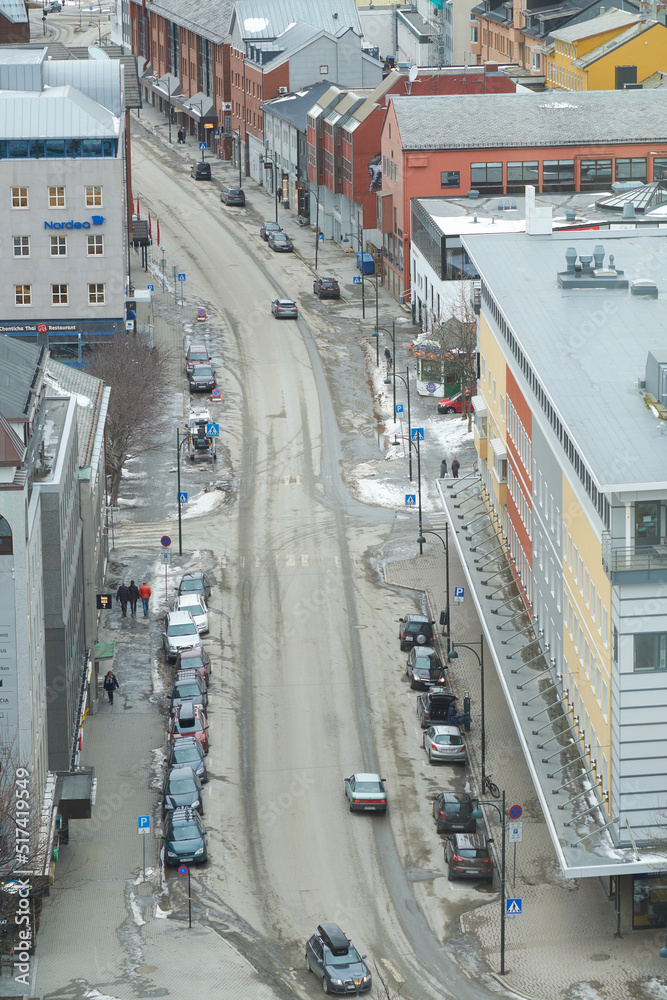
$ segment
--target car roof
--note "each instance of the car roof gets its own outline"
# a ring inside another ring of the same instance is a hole
[[[318,926],[318,931],[325,942],[336,953],[341,953],[345,954],[349,949],[349,942],[347,937],[337,924],[333,923],[323,923]]]
[[[380,782],[381,780],[380,775],[373,773],[357,773],[352,776],[359,781],[375,781]]]
[[[183,602],[194,601],[201,604],[203,600],[202,596],[198,593],[194,591],[190,591],[188,592],[177,596],[177,600],[179,605]]]
[[[407,614],[405,617],[406,621],[410,621],[423,622],[431,625],[430,619],[426,616],[422,614]]]
[[[460,736],[461,734],[459,728],[453,725],[436,725],[428,728],[433,731],[435,735],[455,735]]]
[[[189,764],[177,764],[170,768],[166,778],[173,778],[194,776],[194,770]]]
[[[191,579],[203,579],[205,574],[201,571],[192,571],[182,575],[181,580],[181,584],[184,580]]]
[[[206,345],[198,343],[194,343],[189,345],[188,350],[193,352],[198,351],[205,351],[207,354],[208,352]]]
[[[174,675],[174,684],[182,681],[199,678],[201,676],[199,671],[195,668],[184,668],[176,671]]]
[[[291,299],[277,299],[275,301],[281,304],[286,305],[296,305],[295,301]]]
[[[436,651],[433,647],[423,646],[413,646],[413,649],[410,651],[417,657],[427,657],[433,654],[437,655]]]
[[[192,621],[194,624],[194,619],[189,611],[179,610],[168,612],[166,616],[169,621],[169,624],[183,624]]]
[[[173,825],[178,825],[180,823],[188,822],[194,819],[198,819],[198,814],[195,809],[188,807],[179,807],[170,812],[170,820]]]
[[[472,849],[482,849],[487,847],[487,843],[486,836],[482,833],[457,833],[453,835],[456,845],[463,849],[467,848]]]
[[[458,793],[446,791],[442,793],[443,800],[450,801],[456,801],[462,803],[472,803],[472,799],[469,793]]]
[[[170,752],[182,748],[195,747],[199,749],[199,752],[203,754],[200,741],[197,740],[195,736],[190,736],[186,735],[170,745]]]

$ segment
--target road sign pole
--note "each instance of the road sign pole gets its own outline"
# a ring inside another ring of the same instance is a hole
[[[512,882],[513,890],[515,889],[516,864],[516,854],[517,846],[515,841],[514,845],[513,860],[513,878]]]
[[[145,884],[146,878],[146,838],[145,835],[142,839],[143,845],[143,881]]]
[[[191,893],[191,876],[189,868],[188,871],[188,908],[189,930],[192,926],[192,916]]]
[[[503,790],[502,797],[502,827],[501,870],[501,929],[500,952],[500,974],[505,975],[505,921],[506,917],[505,912],[506,888],[505,882],[506,870],[506,831],[505,790]]]
[[[179,555],[182,555],[182,534],[181,511],[181,490],[180,467],[180,429],[177,427],[176,433],[177,437],[177,487],[178,509],[178,522],[179,544]]]

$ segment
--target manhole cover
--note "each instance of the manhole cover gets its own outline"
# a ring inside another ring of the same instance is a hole
[[[157,971],[157,966],[149,965],[145,965],[136,968],[136,971],[141,974],[145,974],[152,973]]]
[[[610,955],[603,953],[597,953],[589,956],[590,960],[598,962],[605,961],[610,959]]]

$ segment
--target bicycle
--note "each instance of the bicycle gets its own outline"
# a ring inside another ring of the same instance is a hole
[[[491,795],[493,797],[497,799],[500,798],[501,793],[497,785],[493,782],[488,774],[485,774],[483,781],[482,793],[488,791]]]

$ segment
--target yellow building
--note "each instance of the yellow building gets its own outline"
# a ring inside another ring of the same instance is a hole
[[[658,71],[667,69],[667,27],[647,17],[613,8],[587,21],[552,31],[553,50],[546,55],[546,82],[548,86],[573,91],[623,89],[625,84],[639,83]]]

